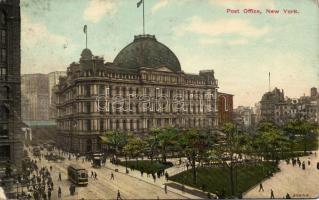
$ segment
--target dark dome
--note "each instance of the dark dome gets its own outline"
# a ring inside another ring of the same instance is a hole
[[[92,53],[90,49],[86,48],[84,49],[83,50],[81,54],[81,59],[88,60],[92,59],[93,54]]]
[[[173,71],[181,71],[181,69],[179,61],[175,54],[165,45],[157,41],[154,35],[138,35],[140,36],[135,36],[134,41],[121,50],[115,58],[113,62],[116,66],[129,69],[136,69],[142,67],[153,68],[157,68],[163,66],[167,67]]]

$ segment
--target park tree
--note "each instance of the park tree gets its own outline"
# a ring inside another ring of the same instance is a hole
[[[191,163],[192,172],[193,176],[193,183],[196,184],[197,180],[196,165],[196,161],[201,162],[201,159],[203,159],[209,150],[212,145],[212,141],[210,136],[207,132],[201,131],[197,129],[191,129],[184,132],[179,139],[180,146],[182,147],[186,155]]]
[[[262,123],[259,125],[257,134],[255,142],[256,142],[259,150],[261,150],[262,154],[261,156],[265,159],[274,161],[275,160],[279,160],[280,157],[283,157],[283,153],[288,151],[290,148],[292,144],[291,140],[285,135],[284,135],[283,131],[271,123],[266,122],[268,123]]]
[[[107,144],[110,150],[116,155],[117,155],[121,152],[123,148],[127,143],[130,137],[131,137],[128,133],[124,132],[116,131],[109,131],[105,133],[104,136],[106,136],[107,140]]]
[[[237,128],[234,124],[230,123],[225,123],[222,128],[222,132],[225,134],[223,143],[219,146],[220,150],[220,154],[218,154],[222,157],[220,159],[224,161],[229,170],[230,184],[231,194],[233,195],[235,194],[234,177],[234,171],[236,163],[238,160],[239,156],[243,151],[243,145],[245,145],[243,136],[239,135],[238,132]],[[224,156],[226,156],[227,160],[223,159]]]
[[[139,138],[130,138],[126,144],[123,149],[123,153],[125,154],[126,162],[127,164],[127,155],[130,155],[131,157],[136,159],[136,164],[138,167],[138,158],[142,156],[145,150],[147,143],[141,139]]]
[[[157,154],[158,156],[159,146],[159,140],[158,136],[161,131],[161,129],[159,128],[153,128],[150,133],[146,138],[148,154],[150,157],[152,163],[154,158]]]
[[[176,142],[180,132],[180,130],[176,128],[172,127],[166,127],[168,128],[163,128],[158,130],[156,137],[158,140],[158,146],[160,153],[162,157],[162,162],[166,162],[167,155],[177,144],[177,142]]]
[[[284,131],[285,129],[286,133],[291,134],[297,139],[301,137],[302,139],[304,153],[306,153],[308,149],[308,144],[310,140],[311,136],[317,135],[318,133],[318,126],[317,124],[301,120],[295,120],[290,122],[284,127]]]

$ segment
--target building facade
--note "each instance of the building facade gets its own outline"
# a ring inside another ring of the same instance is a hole
[[[21,57],[20,56],[20,32],[21,28],[20,11],[20,0],[2,0],[0,3],[0,164],[1,168],[9,162],[14,167],[21,170],[22,148],[21,112],[20,68]]]
[[[292,98],[284,97],[284,93],[276,89],[270,93],[266,93],[263,97],[261,102],[261,117],[263,121],[267,121],[274,122],[276,125],[281,126],[285,125],[287,122],[298,119],[299,120],[304,120],[310,122],[318,123],[318,98],[317,88],[314,87],[310,89],[310,96],[305,95],[299,98]]]
[[[234,110],[234,115],[233,113],[234,118],[233,119],[238,128],[245,131],[254,129],[256,125],[256,115],[253,110],[253,108],[241,106],[239,106],[235,109]]]
[[[56,106],[56,96],[54,92],[55,91],[55,87],[59,84],[59,78],[63,76],[66,76],[66,72],[64,71],[56,71],[48,74],[49,86],[49,120],[56,119],[56,115],[57,111]]]
[[[21,81],[22,103],[22,119],[25,121],[49,120],[49,79],[47,74],[25,74],[21,76]]]
[[[199,74],[188,74],[183,72],[178,59],[170,49],[160,42],[152,35],[135,36],[134,41],[121,50],[112,62],[104,62],[103,58],[94,56],[89,49],[83,49],[79,63],[72,63],[67,70],[67,76],[61,78],[56,92],[58,101],[57,105],[58,113],[57,121],[58,131],[58,143],[61,147],[73,152],[86,153],[99,151],[99,136],[108,130],[126,131],[141,135],[147,134],[150,129],[158,127],[174,126],[184,128],[207,128],[211,129],[217,127],[217,93],[218,83],[215,78],[213,70],[200,71]]]
[[[284,92],[282,89],[281,91],[277,88],[276,88],[272,91],[268,92],[264,94],[260,102],[261,121],[274,122],[275,124],[276,120],[275,117],[275,113],[276,105],[284,104],[285,103]]]
[[[232,122],[233,122],[233,96],[235,95],[218,92],[218,98],[217,102],[218,112],[218,125],[221,126],[225,123]]]

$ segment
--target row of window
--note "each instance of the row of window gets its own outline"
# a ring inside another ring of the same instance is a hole
[[[181,120],[183,119],[172,118],[170,123],[170,118],[163,118],[165,119],[159,118],[161,119],[156,119],[156,123],[153,123],[153,120],[147,119],[146,124],[143,126],[143,125],[139,119],[135,120],[131,119],[129,120],[123,119],[125,120],[114,120],[110,119],[109,124],[109,129],[121,130],[128,131],[140,130],[140,127],[144,127],[144,128],[149,129],[156,126],[159,127],[171,126],[172,125],[178,126],[182,124],[185,124],[184,128],[185,127],[205,127],[212,123],[211,119],[205,119],[197,118],[187,119]],[[105,119],[96,120],[92,120],[89,119],[85,120],[80,120],[79,123],[71,123],[70,121],[58,123],[59,127],[63,129],[64,130],[71,130],[71,125],[75,126],[73,127],[80,126],[77,130],[90,131],[104,131],[108,129],[105,123]],[[134,122],[136,122],[136,126],[135,123]],[[96,125],[99,124],[99,126]]]

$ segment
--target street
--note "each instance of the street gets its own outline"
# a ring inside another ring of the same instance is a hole
[[[54,185],[54,189],[52,192],[52,199],[58,199],[58,195],[57,188],[60,186],[62,190],[62,199],[82,199],[80,198],[89,199],[116,199],[118,191],[119,189],[122,199],[186,199],[183,196],[169,191],[166,195],[164,189],[160,185],[151,183],[122,173],[118,173],[108,168],[102,166],[100,169],[92,168],[90,162],[82,162],[82,157],[78,161],[73,157],[70,162],[65,155],[66,159],[62,162],[49,162],[42,158],[40,163],[38,160],[38,167],[46,167],[49,169],[50,165],[54,169],[50,172],[53,179]],[[82,187],[76,187],[76,191],[74,196],[70,195],[69,189],[71,182],[67,178],[67,168],[69,164],[76,164],[82,166],[88,170],[89,178],[89,185]],[[91,178],[91,171],[97,172],[97,180]],[[58,175],[60,171],[62,176],[62,181],[58,181]],[[111,180],[111,172],[115,173],[114,174],[114,180]],[[31,159],[35,159],[35,158],[31,156]]]

